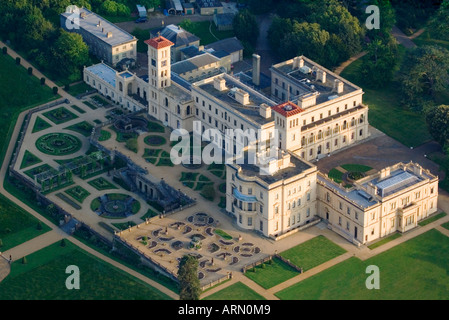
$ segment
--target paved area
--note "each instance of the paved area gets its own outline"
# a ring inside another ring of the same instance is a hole
[[[407,147],[388,136],[383,134],[373,137],[365,142],[337,152],[328,157],[321,159],[315,163],[320,171],[327,173],[331,169],[344,164],[361,164],[366,165],[378,170],[396,163],[401,162],[407,163],[411,161],[418,163],[440,177],[444,177],[444,172],[440,171],[438,165],[427,158],[426,155],[434,152],[438,152],[441,150],[438,144],[434,142],[430,142],[413,149]]]

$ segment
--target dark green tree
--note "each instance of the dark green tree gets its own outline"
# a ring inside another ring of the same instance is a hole
[[[234,17],[233,24],[234,31],[237,38],[243,42],[247,42],[254,46],[256,45],[259,34],[259,27],[256,19],[254,15],[249,12],[248,10],[244,10],[239,13]]]
[[[427,104],[435,100],[437,93],[447,90],[449,86],[449,50],[438,46],[422,46],[409,51],[404,60],[401,70],[401,84],[402,82],[403,103],[410,108],[419,111],[423,110],[423,105]]]
[[[198,277],[198,260],[194,257],[189,255],[185,255],[181,260],[179,266],[178,275],[180,294],[180,300],[199,300],[201,292],[200,283]]]
[[[435,141],[436,141],[443,147],[447,147],[449,140],[449,105],[439,105],[441,106],[429,108],[426,113],[426,121],[429,132]]]
[[[449,0],[444,0],[440,7],[433,17],[431,18],[429,23],[428,30],[431,30],[433,36],[439,39],[444,40],[449,40]]]

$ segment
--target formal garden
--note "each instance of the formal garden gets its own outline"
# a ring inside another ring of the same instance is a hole
[[[65,129],[74,131],[79,133],[86,137],[90,136],[92,132],[93,126],[94,125],[92,125],[86,121],[82,121],[82,122],[77,123],[66,128]]]
[[[59,108],[54,109],[43,113],[44,116],[55,124],[61,124],[72,120],[78,118],[74,113],[70,112],[67,108],[63,107],[59,107]]]
[[[60,156],[71,154],[76,152],[80,150],[82,146],[82,143],[80,139],[73,135],[65,133],[50,133],[40,137],[36,141],[36,146],[39,151],[45,154],[51,155]]]
[[[104,178],[103,177],[99,177],[89,181],[88,183],[97,190],[101,191],[111,189],[117,189],[119,188]]]
[[[373,170],[373,168],[365,165],[357,164],[344,164],[332,169],[328,172],[328,177],[336,182],[336,183],[343,184],[344,187],[348,188],[352,187],[353,183],[358,180],[363,178],[367,175],[369,171]]]
[[[32,166],[41,162],[42,162],[42,160],[27,150],[25,150],[20,167],[20,169],[22,169]]]
[[[32,133],[38,132],[46,129],[51,127],[53,126],[46,121],[41,118],[42,117],[37,116],[35,122],[34,127],[33,125]]]
[[[115,193],[109,193],[93,199],[90,206],[90,208],[101,217],[110,219],[125,218],[135,214],[140,210],[141,206],[140,202],[131,196],[125,194]]]

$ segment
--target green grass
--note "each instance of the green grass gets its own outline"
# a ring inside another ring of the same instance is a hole
[[[67,108],[63,107],[60,107],[43,113],[43,115],[54,123],[57,124],[61,124],[77,118],[79,117],[74,114],[75,113],[70,112]]]
[[[355,164],[345,164],[340,166],[342,167],[342,168],[350,172],[367,172],[373,169],[374,168],[365,165]]]
[[[79,204],[72,200],[73,199],[69,197],[65,194],[58,192],[60,193],[56,193],[56,196],[71,206],[77,210],[80,210],[82,208]]]
[[[52,125],[47,122],[41,118],[42,117],[37,116],[35,122],[34,127],[33,125],[32,133],[38,132],[46,129],[52,127]]]
[[[27,150],[26,150],[23,156],[22,161],[20,167],[20,169],[22,169],[36,164],[42,162],[42,160]]]
[[[369,249],[374,249],[383,245],[391,241],[401,237],[403,235],[400,233],[395,233],[393,234],[388,236],[368,246]]]
[[[88,101],[83,101],[84,104],[90,108],[90,109],[95,110],[98,108],[90,102]]]
[[[442,224],[441,226],[444,228],[449,230],[449,222]]]
[[[71,108],[78,112],[78,113],[82,114],[86,113],[86,111],[76,105],[71,105]]]
[[[214,233],[222,237],[223,239],[228,240],[232,240],[233,238],[233,237],[224,231],[220,229],[216,229],[215,228]]]
[[[362,87],[365,93],[363,97],[364,104],[368,105],[369,109],[369,120],[370,124],[386,134],[402,143],[408,147],[416,147],[432,139],[427,129],[424,115],[412,112],[402,107],[400,102],[401,96],[400,85],[397,80],[393,80],[392,83],[381,89],[373,89],[367,88],[359,77],[359,70],[367,58],[367,55],[349,65],[341,74],[342,77]],[[402,61],[405,54],[406,50],[403,46],[399,46],[400,54],[399,60]]]
[[[436,45],[440,46],[449,50],[449,41],[447,40],[442,40],[434,38],[434,37],[430,31],[426,31],[421,34],[421,35],[414,39],[413,40],[414,43],[419,46],[430,45]]]
[[[234,284],[229,286],[228,287],[208,296],[203,300],[266,300],[265,298],[241,282],[238,282]]]
[[[118,189],[118,187],[111,183],[107,180],[102,177],[100,177],[89,181],[88,184],[92,186],[96,189],[100,191],[104,190],[113,189]]]
[[[92,132],[93,126],[89,123],[87,121],[84,121],[77,123],[66,128],[65,129],[77,132],[81,134],[86,137],[90,136]]]
[[[225,31],[220,31],[216,28],[215,24],[211,21],[202,21],[198,22],[191,22],[187,28],[183,28],[195,35],[201,39],[201,45],[207,45],[211,43],[216,42],[218,37],[219,40],[227,38],[234,37],[235,35],[233,30]],[[209,29],[210,25],[212,25],[211,29],[213,34],[210,33]]]
[[[82,82],[74,85],[70,85],[68,93],[76,97],[77,95],[85,93],[90,91],[94,89],[84,82]]]
[[[66,190],[65,192],[80,203],[82,203],[90,194],[90,192],[79,186],[76,186]]]
[[[290,260],[290,262],[306,271],[311,269],[342,254],[347,251],[335,244],[329,240],[325,237],[320,235],[314,238],[296,246],[279,254],[284,258]]]
[[[155,300],[170,299],[169,297],[138,279],[90,254],[66,240],[66,247],[61,247],[59,241],[26,257],[29,263],[23,265],[20,261],[16,261],[12,264],[11,273],[0,284],[0,299],[23,300],[111,300],[146,299]],[[68,265],[76,265],[80,271],[80,290],[68,290],[65,284],[68,276],[65,272]]]
[[[278,258],[274,258],[271,263],[266,262],[256,267],[245,272],[245,276],[252,280],[264,288],[268,289],[277,285],[285,281],[298,275],[299,272]]]
[[[40,85],[40,81],[36,77],[28,75],[27,71],[24,67],[16,65],[14,59],[7,55],[0,55],[0,120],[0,135],[2,138],[0,144],[0,162],[3,162],[4,155],[19,114],[24,111],[36,106],[47,103],[61,97],[58,95],[53,95],[52,91],[49,87]]]
[[[29,240],[50,230],[48,226],[42,223],[41,224],[42,228],[38,231],[38,225],[39,221],[34,217],[4,196],[0,194],[0,240],[1,238],[4,245],[0,247],[0,251],[5,251]]]
[[[340,183],[342,182],[343,174],[342,172],[334,168],[330,170],[328,174],[328,177],[338,183]]]
[[[107,106],[111,103],[99,95],[95,95],[91,97],[92,100],[97,103],[101,106]]]
[[[338,300],[424,300],[449,300],[449,294],[449,242],[449,238],[434,229],[427,232],[384,252],[364,261],[354,257],[348,259],[338,264],[275,294],[281,299],[292,300],[325,300],[329,299]],[[365,285],[368,275],[365,268],[373,264],[379,268],[380,276],[380,290],[368,290]]]
[[[220,201],[218,205],[220,208],[226,208],[226,197],[220,197]]]
[[[129,228],[131,225],[131,227],[136,225],[137,224],[132,221],[126,221],[128,222],[116,223],[112,223],[112,225],[120,230],[125,230]]]
[[[141,220],[145,221],[146,219],[147,218],[151,218],[159,215],[159,213],[151,209],[148,209],[145,215],[141,217]]]
[[[418,223],[419,226],[425,226],[437,220],[446,216],[447,214],[444,212],[442,212],[436,215],[433,215],[430,217],[426,219],[419,222]]]
[[[98,141],[106,141],[110,139],[111,138],[111,134],[110,132],[105,130],[101,130],[100,133],[100,137],[99,135]]]
[[[165,131],[165,130],[164,126],[158,123],[153,121],[149,121],[147,127],[149,131],[149,132],[153,132],[164,133]]]
[[[25,174],[31,178],[34,179],[34,176],[38,174],[46,171],[51,169],[52,167],[51,168],[48,164],[44,164],[37,167],[35,167],[26,171],[24,171]]]

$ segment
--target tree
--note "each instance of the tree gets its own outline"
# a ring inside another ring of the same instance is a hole
[[[200,283],[198,277],[198,262],[197,258],[189,255],[185,255],[181,260],[179,265],[178,276],[180,292],[180,300],[199,300],[201,292]]]
[[[81,71],[83,66],[88,64],[89,60],[88,46],[83,40],[80,34],[67,32],[61,29],[61,33],[52,47],[50,51],[51,59],[53,65],[59,68],[54,68],[55,72],[60,76],[68,78],[72,82],[81,78]]]
[[[409,51],[404,60],[401,71],[402,92],[404,97],[403,103],[412,109],[420,111],[423,110],[423,105],[435,101],[436,93],[445,91],[449,86],[449,51],[439,46],[422,46]]]
[[[443,148],[448,147],[449,137],[449,105],[439,105],[441,106],[430,108],[426,113],[426,121],[429,132],[435,141],[437,141]]]
[[[23,258],[22,256],[22,261],[21,259],[22,264],[27,264],[27,259],[25,255]]]
[[[118,7],[118,3],[114,1],[110,0],[105,0],[107,1],[104,1],[99,10],[102,13],[109,16],[116,16],[117,14]]]
[[[382,88],[389,84],[393,77],[396,70],[398,53],[398,47],[396,42],[393,37],[390,36],[389,40],[385,40],[378,38],[367,45],[367,50],[366,63],[360,66],[360,70],[359,71],[364,83],[368,86],[374,88]]]
[[[308,22],[299,23],[295,21],[293,25],[293,32],[286,35],[281,43],[279,47],[282,59],[290,59],[299,55],[304,55],[320,64],[325,64],[325,46],[331,37],[328,32],[321,29],[320,25],[316,23],[306,23]]]
[[[281,55],[280,46],[283,41],[286,35],[292,33],[294,29],[293,26],[293,21],[287,18],[282,18],[275,16],[268,30],[267,35],[270,47],[277,55]]]
[[[257,22],[255,16],[248,11],[244,10],[235,16],[233,20],[233,27],[236,37],[243,42],[247,42],[254,46],[256,45],[259,34],[259,27]]]
[[[431,30],[433,36],[438,39],[445,40],[449,39],[449,0],[444,0],[440,7],[434,16],[430,20],[428,30]]]

